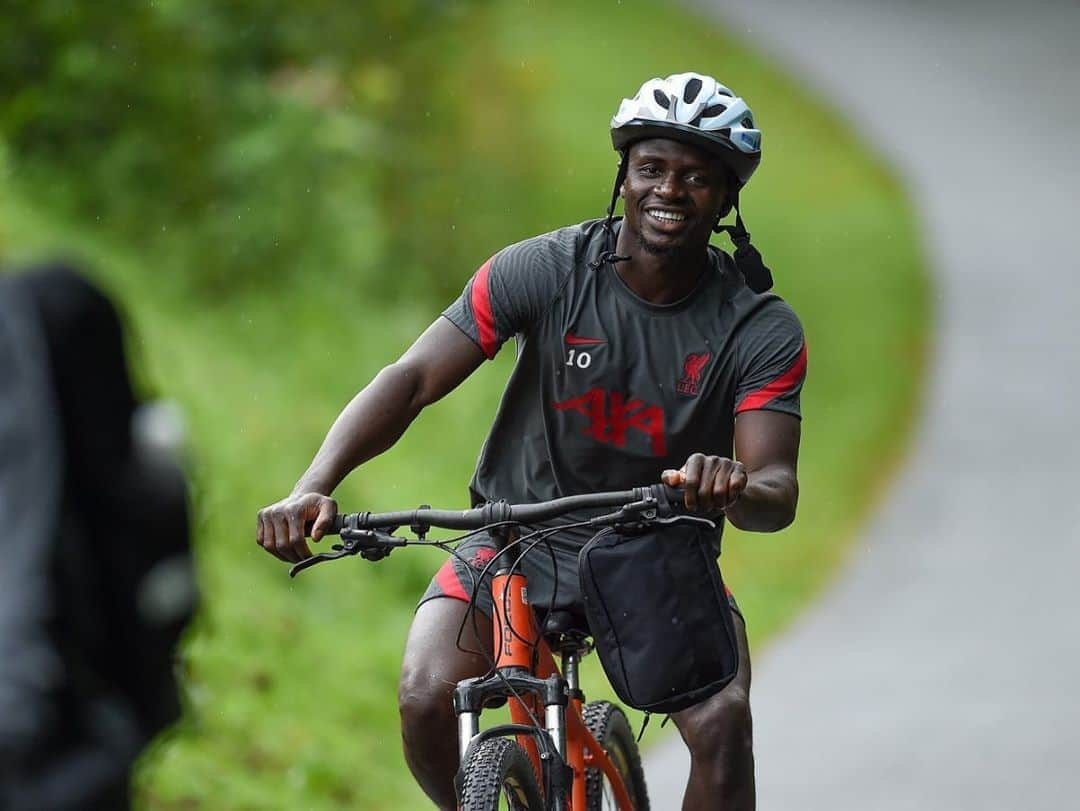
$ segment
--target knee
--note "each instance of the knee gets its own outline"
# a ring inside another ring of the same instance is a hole
[[[407,742],[414,733],[421,734],[449,721],[453,716],[452,690],[454,685],[438,678],[432,669],[421,664],[413,665],[406,663],[402,670],[399,685],[398,700],[403,732]]]
[[[682,726],[684,739],[694,759],[700,762],[712,763],[722,770],[726,764],[738,763],[746,758],[752,758],[752,720],[748,692],[739,685],[730,685],[725,690],[709,699],[691,712],[690,716]]]

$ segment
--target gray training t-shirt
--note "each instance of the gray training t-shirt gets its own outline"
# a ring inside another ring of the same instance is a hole
[[[638,297],[624,284],[610,263],[595,271],[588,266],[606,247],[602,221],[594,220],[529,239],[501,250],[479,269],[444,315],[492,358],[507,339],[516,337],[518,357],[470,484],[474,502],[504,499],[512,503],[528,503],[569,495],[657,483],[662,470],[681,467],[693,452],[732,456],[735,415],[746,410],[768,409],[800,416],[800,394],[807,367],[803,329],[791,308],[778,295],[752,293],[726,253],[709,246],[710,267],[694,291],[679,302],[657,306]]]
[[[807,365],[802,327],[790,307],[774,294],[753,294],[726,253],[709,247],[711,267],[688,297],[669,305],[654,305],[633,294],[609,263],[594,271],[588,265],[607,247],[601,220],[594,220],[545,234],[505,248],[482,265],[444,315],[492,358],[507,339],[516,337],[517,360],[470,484],[474,504],[492,500],[529,503],[568,495],[654,484],[664,469],[681,467],[693,452],[731,457],[736,414],[753,409],[770,409],[800,416],[799,399]],[[520,562],[529,578],[530,603],[580,612],[576,554],[592,533],[588,529],[564,530]],[[458,547],[459,556],[436,576],[423,599],[444,595],[467,597],[475,577],[461,559],[478,568],[493,555],[481,537]],[[579,512],[557,523],[589,517]]]

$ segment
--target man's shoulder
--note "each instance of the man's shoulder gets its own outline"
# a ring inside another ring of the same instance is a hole
[[[805,341],[804,329],[798,316],[790,304],[774,292],[757,293],[747,289],[734,297],[736,309],[736,344],[740,352],[752,354],[765,347],[789,347],[796,351]]]
[[[525,239],[507,246],[496,254],[498,263],[530,266],[537,265],[546,269],[568,272],[578,265],[584,264],[584,260],[603,236],[602,220],[597,219],[563,227]]]
[[[734,261],[728,254],[718,250],[724,275],[728,280],[727,299],[739,314],[740,319],[761,317],[766,314],[773,314],[799,321],[794,310],[786,300],[772,289],[761,293],[754,292],[745,282]]]

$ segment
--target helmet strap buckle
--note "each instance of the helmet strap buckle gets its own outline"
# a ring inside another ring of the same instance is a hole
[[[751,243],[749,234],[742,219],[737,194],[732,204],[736,214],[735,224],[716,224],[713,230],[717,233],[727,233],[735,247],[734,262],[749,288],[760,295],[773,287],[773,278],[770,270],[765,264],[759,251]]]

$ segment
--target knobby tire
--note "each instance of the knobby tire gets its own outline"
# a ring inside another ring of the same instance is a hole
[[[495,811],[500,808],[500,798],[505,799],[508,805],[502,807],[517,811],[543,811],[543,799],[532,764],[523,748],[514,741],[507,738],[492,738],[481,743],[470,756],[464,771],[460,803],[460,811]]]
[[[586,704],[583,710],[583,720],[588,729],[604,749],[620,774],[636,811],[648,811],[649,803],[639,750],[627,719],[620,707],[606,701],[596,701]],[[588,768],[586,772],[586,811],[616,811],[618,807],[612,790],[603,772],[596,768]]]

